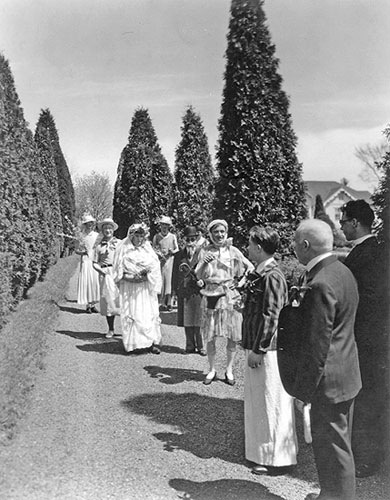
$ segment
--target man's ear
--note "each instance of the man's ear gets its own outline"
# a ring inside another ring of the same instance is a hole
[[[310,245],[309,241],[305,239],[304,241],[303,239],[303,245],[305,249],[307,249],[311,246]]]

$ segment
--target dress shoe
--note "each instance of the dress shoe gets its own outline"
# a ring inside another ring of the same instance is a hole
[[[91,314],[92,312],[91,307],[87,306],[86,311],[87,314]]]
[[[99,312],[95,306],[91,306],[93,307],[90,307],[90,312],[93,313],[97,313]]]
[[[111,330],[109,330],[107,334],[106,333],[105,338],[108,338],[109,339],[114,337],[114,332]]]
[[[234,386],[236,382],[234,378],[235,377],[229,378],[226,372],[225,373],[225,383],[231,386]]]
[[[263,475],[268,474],[268,469],[266,466],[260,465],[255,465],[251,470],[252,473],[256,475]]]
[[[271,466],[257,465],[252,468],[252,473],[258,475],[264,475],[266,474],[272,476],[277,476],[286,474],[291,471],[292,467],[290,466]]]
[[[358,464],[356,465],[355,466],[355,476],[358,478],[362,478],[369,477],[377,473],[379,468],[376,464]]]
[[[217,377],[217,373],[215,372],[213,377],[209,378],[211,377],[206,376],[206,377],[203,382],[204,385],[209,385],[214,381],[215,381]]]
[[[201,350],[198,350],[199,355],[203,356],[207,356],[207,354],[205,350],[203,349],[199,349]]]
[[[150,348],[150,352],[154,354],[160,354],[160,352],[161,352],[159,347],[158,346],[153,344]]]

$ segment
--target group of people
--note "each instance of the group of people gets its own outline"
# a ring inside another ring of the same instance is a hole
[[[376,472],[385,456],[387,415],[388,317],[385,321],[388,296],[388,268],[380,246],[371,231],[374,215],[369,205],[362,200],[348,202],[343,208],[340,225],[347,239],[355,243],[343,264],[333,252],[333,233],[328,223],[315,219],[302,221],[295,233],[295,254],[305,269],[292,303],[284,275],[274,256],[279,244],[279,234],[271,227],[253,226],[248,235],[247,259],[232,243],[225,219],[216,219],[208,224],[206,240],[197,227],[187,226],[183,233],[184,247],[179,249],[176,237],[170,230],[172,224],[169,216],[160,219],[160,231],[150,244],[145,224],[132,224],[125,240],[119,241],[113,235],[117,225],[109,218],[97,224],[101,234],[94,233],[91,218],[84,218],[85,240],[79,250],[82,256],[78,301],[87,304],[87,311],[93,311],[99,295],[101,313],[107,317],[109,338],[114,335],[114,316],[120,313],[124,349],[129,352],[145,347],[158,354],[161,337],[159,310],[171,310],[173,295],[177,296],[177,322],[185,328],[185,352],[207,355],[209,367],[203,382],[207,386],[217,379],[216,354],[216,338],[226,337],[226,366],[223,381],[234,386],[234,362],[238,343],[245,351],[244,409],[245,415],[245,454],[254,474],[283,474],[297,463],[298,444],[296,435],[294,402],[303,412],[310,411],[311,436],[321,491],[319,495],[310,494],[306,499],[335,500],[353,500],[355,496],[355,477],[365,477]],[[293,370],[289,367],[290,384],[286,385],[279,358],[278,332],[282,334],[284,311],[292,307],[300,319],[295,324]]]

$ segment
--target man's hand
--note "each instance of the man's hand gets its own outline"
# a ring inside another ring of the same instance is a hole
[[[212,261],[216,258],[216,256],[210,252],[205,254],[203,260],[205,264],[206,262],[206,264]]]
[[[251,368],[255,368],[259,367],[262,363],[262,360],[264,355],[263,353],[257,354],[252,351],[249,353],[248,360],[248,366]]]

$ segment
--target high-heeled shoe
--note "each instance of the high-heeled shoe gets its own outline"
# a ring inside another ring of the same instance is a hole
[[[234,386],[236,382],[234,378],[235,377],[229,378],[226,372],[225,373],[225,383],[231,386]]]
[[[211,377],[206,376],[206,377],[203,382],[204,385],[209,385],[214,381],[215,381],[217,377],[217,373],[215,372],[213,377],[209,378]]]

